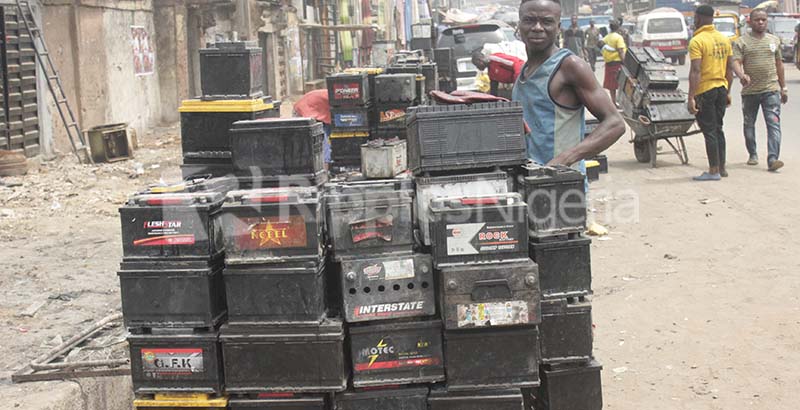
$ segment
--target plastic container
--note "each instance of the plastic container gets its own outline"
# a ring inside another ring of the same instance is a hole
[[[539,330],[534,326],[445,331],[444,336],[445,367],[447,371],[447,388],[451,391],[458,391],[488,389],[501,389],[537,387],[539,383]]]
[[[591,264],[590,249],[591,239],[583,237],[579,237],[571,239],[543,242],[531,242],[529,256],[538,264],[541,292],[546,297],[560,297],[583,296],[591,293]]]
[[[330,245],[336,260],[340,260],[344,257],[375,255],[384,255],[388,253],[407,253],[411,251],[414,243],[413,233],[412,208],[413,193],[410,181],[394,180],[377,180],[363,182],[332,184],[327,185],[325,197]]]
[[[442,354],[442,321],[432,320],[356,326],[350,326],[349,335],[353,374],[352,383],[355,388],[436,382],[445,380],[444,360]]]
[[[348,392],[335,395],[333,410],[427,410],[428,387],[414,387],[412,388],[397,388],[382,390],[371,390]]]
[[[156,393],[153,398],[140,398],[134,399],[133,406],[134,410],[165,410],[174,409],[191,408],[199,410],[228,409],[228,397],[218,397],[213,395],[200,393]]]
[[[372,105],[368,106],[340,107],[331,107],[331,123],[333,133],[356,131],[369,132],[373,125],[375,125],[377,120],[377,112]]]
[[[565,166],[550,167],[529,163],[522,167],[522,172],[519,177],[519,191],[528,205],[528,223],[529,235],[533,238],[544,238],[584,232],[586,225],[586,201],[584,176],[577,170]]]
[[[508,193],[513,187],[513,182],[506,172],[494,172],[462,175],[431,177],[415,177],[416,187],[416,194],[414,208],[414,213],[423,243],[428,246],[432,245],[429,226],[431,218],[429,211],[429,206],[432,199],[443,197],[466,197]]]
[[[426,316],[430,316],[436,314],[434,279],[431,256],[422,254],[402,256],[382,257],[369,256],[361,259],[347,259],[341,262],[343,306],[344,318],[348,323]]]
[[[603,409],[601,374],[602,367],[596,360],[580,365],[544,366],[542,373],[542,383],[536,395],[536,408],[544,410],[561,410],[566,409],[599,410]]]
[[[528,244],[526,206],[518,193],[508,193],[479,196],[435,198],[430,201],[430,229],[432,253],[436,267],[458,264],[482,262],[492,262],[519,259],[527,259]]]
[[[205,101],[198,99],[184,100],[179,108],[181,120],[181,137],[183,154],[194,153],[200,157],[213,157],[215,153],[231,151],[231,143],[230,130],[233,124],[238,121],[280,117],[279,105],[272,102],[271,97],[246,100],[225,100]]]
[[[522,410],[523,402],[523,398],[519,389],[497,390],[486,390],[463,392],[454,392],[439,388],[435,388],[431,390],[428,400],[429,410]],[[574,408],[569,410],[581,410],[583,409]]]
[[[242,190],[229,192],[222,210],[222,227],[226,251],[226,261],[228,265],[276,263],[282,263],[294,260],[323,257],[323,247],[322,236],[324,221],[321,209],[318,190],[313,187],[287,187],[285,188],[268,188],[253,190]]]
[[[221,267],[201,269],[176,269],[126,270],[119,271],[122,307],[125,326],[129,328],[140,327],[203,328],[216,327],[226,316],[226,300]]]
[[[177,392],[222,393],[223,380],[222,367],[222,358],[219,346],[217,331],[182,329],[153,329],[148,333],[127,335],[130,349],[131,375],[134,392],[140,394]]]
[[[524,164],[527,159],[521,105],[516,102],[498,102],[467,105],[443,105],[414,107],[410,109],[407,121],[409,148],[409,166],[416,174],[433,171],[447,171],[495,166],[516,165]]]
[[[541,362],[549,364],[573,362],[587,362],[592,356],[593,334],[591,310],[591,303],[586,300],[555,299],[542,301],[542,322],[539,327],[541,335]]]
[[[391,140],[374,139],[361,146],[361,167],[364,177],[372,179],[377,179],[392,178],[407,170],[407,145],[406,141],[397,139]]]
[[[376,107],[377,111],[377,121],[376,126],[378,130],[394,130],[405,129],[408,114],[408,110],[411,106],[411,104],[406,102],[395,103],[385,102],[379,102]]]
[[[224,245],[221,235],[220,209],[225,196],[219,192],[195,192],[191,193],[152,194],[134,194],[123,207],[119,208],[122,234],[123,259],[127,261],[162,259],[185,260],[211,260],[224,252]]]
[[[227,99],[246,99],[257,98],[263,95],[263,86],[264,74],[262,53],[261,49],[243,42],[228,42],[226,43],[218,43],[208,48],[200,49],[200,66],[201,88],[204,99],[214,100]]]
[[[329,103],[332,107],[342,107],[365,106],[371,103],[371,93],[369,77],[367,73],[341,73],[326,77]]]
[[[289,324],[283,325],[259,325],[245,326],[223,325],[220,334],[226,379],[226,391],[233,393],[288,392],[331,392],[344,391],[347,385],[347,376],[344,358],[344,335],[341,321],[327,318],[322,324],[314,325]]]
[[[331,160],[334,166],[341,167],[360,167],[362,161],[361,156],[361,146],[369,141],[369,131],[337,131],[330,134],[331,154]]]
[[[417,97],[416,82],[416,72],[412,73],[392,74],[386,74],[378,75],[375,79],[375,99],[377,103],[399,103],[412,104]],[[395,67],[390,67],[386,70],[395,70]]]
[[[328,395],[302,395],[291,393],[263,393],[261,394],[252,394],[244,396],[237,396],[229,400],[229,410],[330,410]]]
[[[494,327],[502,327],[537,324],[541,322],[540,295],[538,284],[538,272],[536,264],[529,260],[491,264],[474,264],[441,268],[439,273],[440,307],[446,330]]]
[[[325,312],[325,260],[320,258],[302,262],[261,265],[231,265],[225,268],[223,276],[225,289],[228,299],[228,324],[305,322],[318,323],[323,319]]]
[[[273,175],[312,174],[324,170],[324,161],[322,148],[324,137],[322,124],[311,118],[294,118],[290,119],[272,119],[248,121],[239,121],[233,124],[231,131],[232,158],[235,169],[241,171],[252,171],[258,170],[261,175]]]

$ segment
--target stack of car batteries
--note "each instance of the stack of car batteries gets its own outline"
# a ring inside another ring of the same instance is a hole
[[[128,328],[133,389],[138,395],[154,395],[177,392],[215,394],[222,393],[223,381],[217,329],[226,317],[226,300],[222,274],[224,254],[221,233],[221,209],[226,193],[236,183],[231,177],[214,180],[190,181],[175,186],[155,187],[134,195],[120,210],[123,250],[123,259],[119,273],[124,321]]]
[[[370,76],[369,72],[363,71],[352,71],[348,73],[341,73],[330,76],[326,79],[331,110],[331,161],[335,167],[360,167],[360,146],[369,140],[370,132],[376,121],[376,114],[372,88],[375,84],[375,76]]]
[[[375,80],[376,86],[375,98],[376,102],[378,119],[375,136],[379,138],[387,139],[398,137],[402,139],[406,139],[406,118],[408,109],[418,103],[417,74],[403,73],[398,74],[384,74],[377,76]]]
[[[522,171],[518,176],[518,188],[528,205],[529,255],[538,265],[542,298],[541,307],[542,321],[539,327],[541,339],[542,386],[534,392],[537,409],[600,409],[602,405],[600,378],[600,366],[593,359],[592,352],[593,340],[590,296],[591,282],[590,239],[583,237],[586,221],[585,180],[581,172],[567,167],[548,167],[530,163],[522,167]]]
[[[244,42],[231,43],[218,43],[200,51],[201,97],[183,101],[179,109],[181,116],[181,133],[183,156],[182,168],[184,177],[200,175],[222,176],[232,174],[231,144],[229,130],[235,121],[280,116],[280,103],[263,94],[263,70],[261,49]]]
[[[679,89],[679,80],[675,70],[659,50],[648,47],[632,47],[626,54],[623,68],[619,75],[619,99],[621,107],[636,135],[672,136],[684,135],[696,120],[686,109],[686,93]]]

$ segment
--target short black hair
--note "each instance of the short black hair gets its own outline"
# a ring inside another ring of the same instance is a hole
[[[708,5],[701,5],[696,8],[695,12],[697,15],[709,17],[713,17],[715,12],[713,7],[712,7]]]
[[[521,0],[520,6],[521,6],[526,3],[532,1],[536,1],[534,0]],[[561,1],[559,0],[543,0],[546,1],[550,1],[557,4],[561,5]]]
[[[755,8],[757,9],[753,9],[750,14],[751,18],[754,13],[763,13],[768,16],[769,14],[766,8]]]

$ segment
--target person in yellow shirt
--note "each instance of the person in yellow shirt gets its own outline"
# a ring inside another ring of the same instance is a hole
[[[618,74],[622,68],[624,58],[627,48],[623,36],[619,33],[620,25],[616,21],[612,21],[609,25],[610,33],[603,38],[604,45],[602,51],[603,57],[605,64],[604,81],[603,85],[605,89],[609,90],[612,102],[616,105],[616,94],[618,87],[618,83],[617,78]]]
[[[697,181],[717,181],[728,175],[725,169],[726,157],[726,143],[723,128],[723,118],[731,100],[729,86],[733,79],[734,64],[731,44],[728,38],[716,30],[713,24],[714,10],[710,5],[700,5],[695,12],[695,21],[696,29],[689,45],[689,54],[691,61],[689,80],[688,111],[696,116],[697,122],[704,136],[709,166],[709,170],[694,178]]]

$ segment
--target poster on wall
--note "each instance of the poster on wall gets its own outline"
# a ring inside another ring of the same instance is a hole
[[[144,26],[131,26],[132,40],[131,38],[133,53],[135,76],[144,76],[153,74],[155,63],[155,54],[150,45],[150,39]]]

